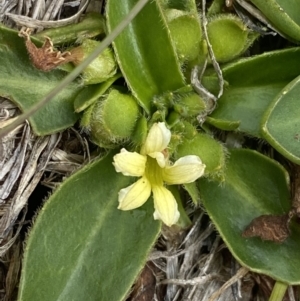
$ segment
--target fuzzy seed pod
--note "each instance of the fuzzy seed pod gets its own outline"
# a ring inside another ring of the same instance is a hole
[[[83,80],[85,85],[100,83],[105,81],[115,75],[117,70],[117,65],[112,51],[110,48],[106,48],[82,73]],[[73,63],[76,67],[78,65],[92,53],[97,46],[99,46],[100,42],[88,39],[86,39],[80,46],[70,50],[71,54],[73,58]]]
[[[168,22],[168,26],[170,31],[171,37],[175,45],[176,49],[179,59],[182,63],[192,61],[198,57],[202,51],[202,44],[201,42],[202,38],[202,34],[200,25],[199,21],[195,15],[191,14],[187,14],[183,12],[173,9],[166,12]]]
[[[94,104],[92,109],[86,111],[83,118],[84,124],[90,131],[93,142],[102,147],[109,148],[113,148],[125,140],[129,139],[135,127],[135,125],[139,116],[139,108],[137,102],[131,95],[123,93],[116,89],[111,89],[108,95],[100,99]]]
[[[225,14],[227,15],[219,15],[215,18],[211,19],[208,24],[207,28],[209,40],[211,44],[217,61],[220,62],[226,62],[232,60],[246,51],[248,47],[252,44],[257,35],[252,35],[247,28],[240,19],[232,15]]]
[[[182,116],[186,118],[190,118],[200,114],[200,113],[204,111],[206,107],[205,103],[201,97],[197,94],[193,92],[191,93],[187,93],[180,96],[176,101],[174,105],[174,110],[180,114]]]

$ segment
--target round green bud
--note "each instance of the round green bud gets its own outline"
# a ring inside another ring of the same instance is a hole
[[[206,164],[205,174],[217,173],[221,173],[225,165],[225,158],[226,154],[223,145],[210,136],[206,134],[202,133],[198,133],[192,139],[184,138],[181,143],[178,147],[176,153],[176,159],[189,155],[196,155],[200,157],[204,164]]]
[[[82,73],[83,80],[85,85],[100,83],[105,81],[115,75],[117,70],[117,65],[112,51],[110,48],[106,48],[88,67],[86,67]],[[79,47],[75,48],[70,51],[75,58],[73,63],[77,66],[91,54],[95,49],[95,48],[99,46],[101,42],[89,39],[85,39]]]
[[[195,127],[190,123],[186,121],[183,121],[184,128],[183,131],[183,135],[185,138],[190,140],[191,139],[195,138],[196,134],[197,136],[197,131]]]
[[[202,38],[202,34],[200,24],[198,20],[195,15],[189,14],[175,13],[176,10],[171,10],[172,14],[167,12],[168,26],[170,31],[171,37],[175,45],[178,56],[180,61],[182,62],[195,60],[200,54],[202,45],[201,42]]]
[[[246,27],[240,19],[232,15],[225,14],[227,15],[219,15],[215,18],[209,21],[207,28],[209,40],[211,44],[217,61],[220,62],[226,62],[231,60],[243,53],[249,45],[248,40],[248,36],[249,32]]]
[[[197,131],[195,127],[190,123],[185,121],[181,121],[177,123],[172,127],[172,136],[171,141],[169,147],[170,150],[171,148],[171,152],[176,152],[177,148],[187,139],[193,139],[197,135]]]
[[[133,131],[139,115],[139,108],[135,99],[129,94],[122,93],[116,89],[112,89],[106,97],[98,100],[94,107],[92,114],[91,114],[89,126],[92,138],[95,143],[103,147],[111,147],[118,144],[120,142],[130,138]]]
[[[205,110],[206,106],[204,101],[197,93],[193,92],[191,93],[184,94],[182,95],[178,95],[174,105],[174,110],[180,114],[182,116],[186,118],[191,117],[198,115]]]

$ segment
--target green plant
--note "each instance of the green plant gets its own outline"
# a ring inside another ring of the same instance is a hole
[[[234,256],[251,270],[269,275],[284,286],[300,284],[298,249],[300,242],[298,224],[286,216],[294,214],[289,194],[289,176],[284,167],[274,160],[253,150],[239,149],[228,149],[211,134],[215,128],[225,131],[239,131],[267,141],[285,158],[299,165],[298,114],[297,98],[300,68],[298,47],[274,51],[247,58],[238,58],[257,37],[236,17],[220,14],[208,20],[207,28],[198,20],[195,1],[189,1],[144,1],[145,7],[117,38],[114,30],[131,11],[137,0],[109,0],[106,7],[108,32],[114,33],[113,49],[120,74],[114,66],[104,77],[95,81],[91,73],[85,74],[88,63],[99,54],[94,51],[84,66],[80,65],[64,80],[63,84],[75,80],[42,109],[29,118],[36,134],[43,135],[69,127],[81,117],[81,125],[89,130],[94,142],[110,151],[100,159],[88,165],[65,181],[51,197],[37,218],[27,243],[19,295],[19,300],[82,300],[89,296],[89,300],[122,300],[145,262],[148,253],[159,233],[161,224],[153,219],[152,214],[169,226],[177,223],[180,227],[190,226],[190,222],[182,207],[178,187],[171,186],[167,190],[163,183],[174,185],[183,184],[195,204],[202,203]],[[17,33],[2,27],[1,47],[3,54],[0,59],[5,71],[0,86],[0,95],[11,98],[26,112],[44,94],[51,91],[42,103],[46,103],[58,89],[50,91],[61,80],[66,71],[56,70],[45,73],[32,67],[22,40],[17,38]],[[292,14],[283,23],[275,13],[273,24],[293,40],[300,41]],[[259,222],[261,216],[280,216],[286,223],[287,233],[277,233],[284,226],[270,218],[262,233],[253,228],[250,236],[246,230],[253,220]],[[221,67],[225,88],[224,94],[218,98],[216,109],[211,103],[219,88],[218,76],[214,73],[215,59],[221,62],[231,62]],[[210,65],[202,76],[202,85],[190,81],[190,74],[195,64],[204,64],[208,61]],[[31,77],[18,89],[14,89],[23,69],[30,70]],[[173,168],[185,178],[188,168],[195,172],[188,181],[180,181],[169,171]],[[35,80],[40,80],[40,93],[33,99],[29,88]],[[277,11],[278,2],[274,1],[262,6],[261,10]],[[124,77],[129,89],[114,85],[114,80]],[[65,34],[63,29],[48,35],[61,42],[60,36]],[[142,186],[133,183],[127,175],[141,177]],[[181,38],[187,33],[178,24],[188,26],[191,37]],[[264,234],[270,227],[276,232],[273,236]],[[152,190],[154,198],[154,208],[148,200]],[[152,135],[153,129],[158,127],[162,134]],[[97,49],[108,47],[104,40]],[[112,293],[111,287],[117,283],[119,288]],[[193,88],[193,84],[202,92],[198,95]],[[114,276],[105,277],[108,268]],[[224,42],[219,44],[221,29]],[[210,55],[210,41],[215,58]],[[12,38],[17,42],[13,45],[8,41]],[[81,71],[83,79],[75,78]],[[209,41],[203,35],[207,29]],[[128,255],[134,252],[134,260]],[[176,161],[172,167],[169,161]]]

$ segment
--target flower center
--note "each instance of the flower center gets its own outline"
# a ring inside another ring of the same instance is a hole
[[[152,186],[156,186],[154,185],[161,186],[163,185],[162,169],[158,164],[156,160],[157,159],[152,158],[149,156],[147,156],[147,161],[146,165],[145,174],[146,178],[150,181],[151,185]]]

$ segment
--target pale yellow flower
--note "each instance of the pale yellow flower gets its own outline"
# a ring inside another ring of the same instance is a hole
[[[154,218],[162,220],[166,225],[170,226],[176,223],[179,218],[179,213],[177,203],[173,195],[164,185],[174,185],[194,182],[198,178],[202,176],[205,170],[205,166],[198,156],[192,155],[186,156],[179,159],[172,165],[168,157],[167,147],[171,138],[171,132],[162,121],[161,123],[155,123],[151,128],[144,144],[141,149],[141,153],[133,152],[129,152],[123,148],[120,153],[114,156],[114,164],[116,171],[121,173],[126,176],[142,177],[133,184],[119,191],[119,204],[118,209],[125,210],[129,210],[134,209],[143,205],[153,192],[154,205],[155,209]]]

